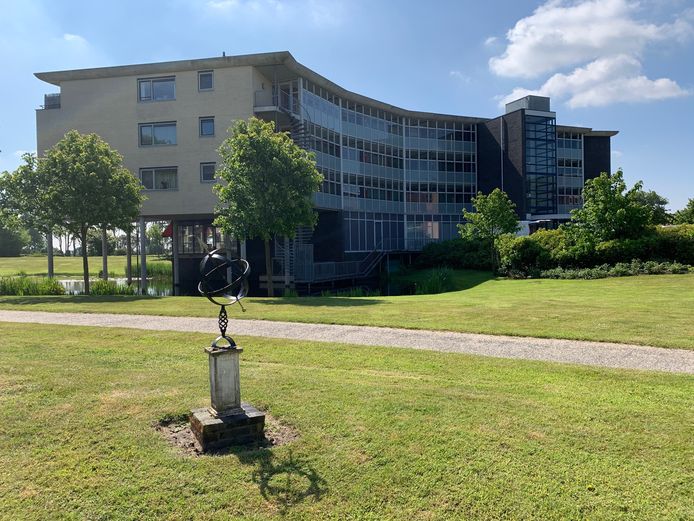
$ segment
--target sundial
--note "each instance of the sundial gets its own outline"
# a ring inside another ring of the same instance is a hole
[[[214,304],[220,306],[218,321],[219,322],[220,336],[215,339],[211,345],[212,348],[223,349],[235,349],[236,345],[233,339],[225,334],[228,324],[228,319],[226,307],[237,303],[245,313],[245,309],[241,302],[248,292],[248,277],[250,270],[249,264],[245,259],[228,257],[224,248],[218,248],[205,255],[200,264],[201,279],[198,285],[198,291]],[[226,341],[228,345],[220,345],[221,341]]]

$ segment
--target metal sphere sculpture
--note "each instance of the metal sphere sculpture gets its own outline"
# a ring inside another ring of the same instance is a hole
[[[248,293],[248,277],[250,270],[249,263],[244,259],[231,259],[227,257],[224,248],[220,248],[207,253],[200,263],[201,280],[198,285],[198,292],[220,307],[218,320],[219,324],[220,334],[211,344],[212,348],[225,349],[235,349],[236,345],[233,339],[225,334],[229,321],[225,307],[237,303],[245,313],[241,300]],[[221,340],[226,341],[228,345],[218,345]]]

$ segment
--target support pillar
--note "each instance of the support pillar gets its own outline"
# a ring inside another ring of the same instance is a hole
[[[108,280],[108,246],[107,231],[105,227],[101,229],[102,252],[102,280]]]
[[[284,286],[285,290],[284,294],[286,295],[290,288],[290,240],[287,236],[284,239]]]
[[[172,222],[172,253],[173,263],[172,267],[173,277],[173,292],[174,296],[180,295],[180,282],[179,259],[179,247],[178,224],[174,219]]]
[[[146,222],[144,217],[140,217],[139,223],[140,245],[140,284],[141,292],[143,295],[147,294],[147,279],[146,256]]]
[[[264,439],[264,430],[265,414],[249,404],[241,402],[239,371],[240,348],[218,348],[210,347],[205,350],[208,354],[211,404],[209,408],[196,409],[191,412],[190,419],[191,429],[203,451],[219,450],[231,446],[261,443]]]
[[[132,282],[132,232],[129,228],[126,232],[126,271],[127,283],[129,286]]]
[[[47,269],[49,278],[54,278],[54,265],[53,242],[53,235],[50,230],[46,233],[47,253],[47,262],[48,264]]]

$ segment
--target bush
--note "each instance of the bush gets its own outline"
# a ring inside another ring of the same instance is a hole
[[[455,287],[453,278],[454,274],[450,268],[444,267],[432,269],[423,280],[416,285],[415,293],[420,295],[423,294],[435,294],[453,291]]]
[[[172,275],[172,263],[168,261],[148,261],[146,265],[148,277],[160,278],[171,277]],[[134,261],[132,264],[132,274],[135,278],[139,276],[139,271]],[[127,266],[124,269],[124,275],[127,276]]]
[[[14,277],[0,277],[0,295],[15,295],[19,296],[36,295],[61,295],[65,294],[65,289],[57,280],[48,278],[27,277],[26,274]]]
[[[128,285],[117,284],[116,282],[108,280],[95,280],[90,283],[90,295],[132,295],[136,293],[136,287],[132,285],[128,286]]]
[[[694,225],[681,225],[650,228],[644,236],[637,239],[618,239],[601,242],[594,245],[587,242],[571,243],[563,230],[539,231],[529,236],[521,237],[505,236],[498,243],[500,254],[500,271],[506,275],[518,277],[537,276],[539,271],[544,271],[556,268],[572,269],[591,268],[604,265],[617,265],[621,263],[630,263],[634,258],[644,262],[648,261],[673,263],[694,264]]]
[[[652,261],[642,262],[637,260],[633,260],[629,263],[618,263],[613,266],[605,264],[591,268],[572,269],[556,268],[545,270],[540,273],[540,278],[563,279],[596,279],[610,277],[630,276],[648,274],[683,274],[688,273],[694,270],[691,266],[674,262],[673,263]]]
[[[469,269],[492,270],[490,254],[491,247],[489,241],[476,238],[458,238],[426,245],[417,259],[416,264],[418,268],[434,268],[444,266],[454,269]]]

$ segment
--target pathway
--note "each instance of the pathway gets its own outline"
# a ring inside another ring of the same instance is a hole
[[[450,332],[357,326],[281,322],[253,320],[229,319],[229,332],[231,336],[246,336],[279,338],[363,345],[418,349],[506,358],[547,361],[617,368],[651,370],[694,374],[694,351],[611,343],[523,337],[499,336]],[[13,311],[0,310],[0,321],[30,323],[130,328],[136,329],[210,333],[211,338],[217,330],[217,319],[204,318],[114,314],[96,314]]]

